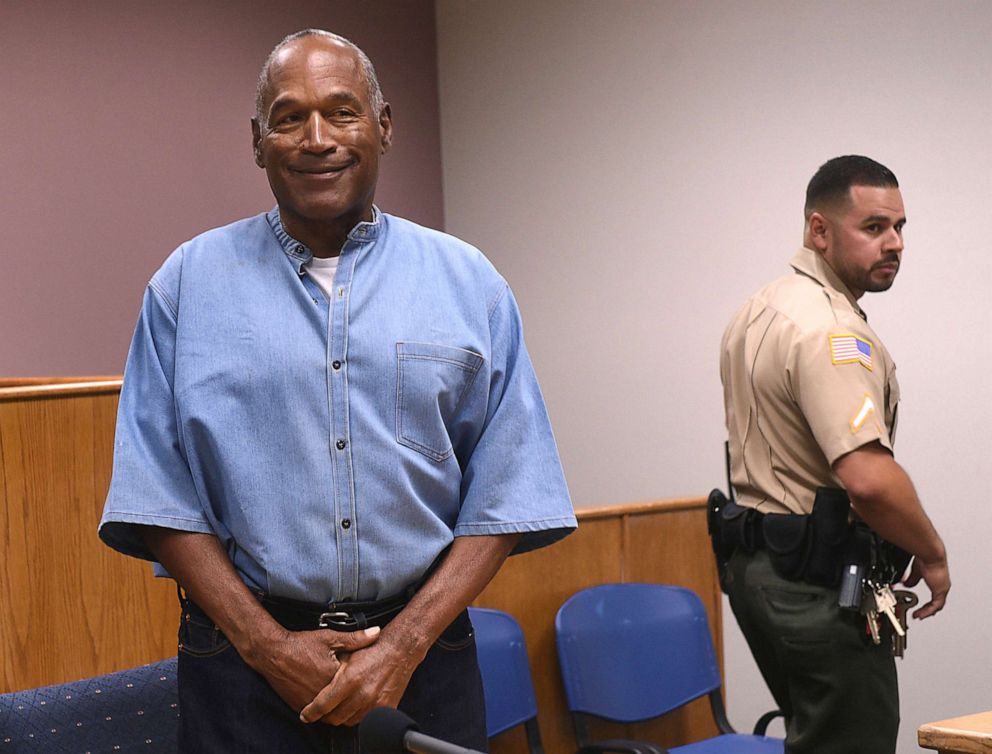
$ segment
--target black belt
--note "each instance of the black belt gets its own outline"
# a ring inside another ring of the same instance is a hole
[[[384,627],[405,607],[415,590],[407,589],[402,593],[381,600],[369,601],[347,601],[322,604],[263,596],[259,599],[264,608],[285,628],[292,631],[315,630],[322,628],[348,632],[361,630],[371,626]]]
[[[362,630],[371,626],[385,627],[400,612],[445,558],[450,547],[450,543],[436,557],[425,573],[415,582],[396,595],[373,601],[344,601],[321,604],[272,597],[256,593],[263,607],[286,629],[295,631],[315,630],[323,628],[348,632]]]
[[[767,545],[764,534],[763,523],[766,515],[777,515],[760,513],[756,508],[750,508],[743,514],[744,520],[740,530],[740,535],[743,541],[737,543],[738,546],[750,553],[760,549],[765,549]]]

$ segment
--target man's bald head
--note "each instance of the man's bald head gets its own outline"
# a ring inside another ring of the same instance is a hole
[[[363,50],[349,40],[339,35],[321,29],[306,29],[288,35],[275,46],[268,56],[260,72],[256,87],[255,116],[260,128],[264,129],[268,127],[266,109],[269,96],[269,76],[271,67],[283,48],[297,40],[307,37],[322,37],[352,49],[358,58],[367,84],[369,101],[375,118],[379,117],[385,103],[373,64]]]

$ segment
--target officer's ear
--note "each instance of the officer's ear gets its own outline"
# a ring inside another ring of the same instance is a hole
[[[827,251],[830,231],[830,222],[822,213],[815,211],[811,213],[807,222],[808,230],[807,234],[810,242],[815,250],[822,252]]]

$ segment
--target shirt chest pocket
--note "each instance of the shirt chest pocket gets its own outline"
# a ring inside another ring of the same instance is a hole
[[[463,402],[484,362],[484,357],[472,351],[444,345],[416,342],[402,341],[396,343],[397,381],[396,400],[396,439],[400,444],[415,450],[437,462],[443,461],[452,455],[453,448],[448,428]]]

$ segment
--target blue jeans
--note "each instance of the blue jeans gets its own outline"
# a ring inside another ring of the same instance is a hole
[[[329,754],[359,754],[358,728],[300,723],[297,713],[278,696],[263,677],[248,667],[226,637],[194,603],[185,601],[180,625],[178,674],[180,717],[179,751],[185,754]],[[466,610],[444,631],[415,672],[398,707],[420,725],[421,732],[468,748],[487,751],[484,700],[472,626]]]

